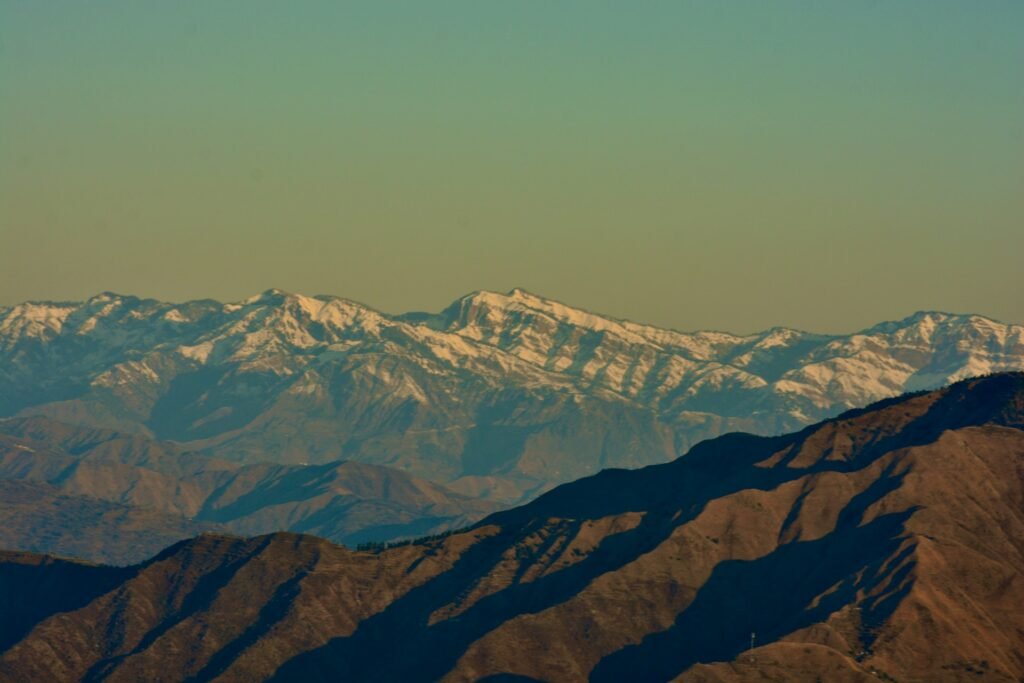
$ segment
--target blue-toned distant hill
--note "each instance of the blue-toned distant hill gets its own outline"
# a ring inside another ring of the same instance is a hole
[[[0,549],[34,551],[118,564],[141,561],[169,544],[205,531],[257,534],[278,531],[301,531],[353,546],[366,541],[390,541],[463,527],[498,508],[496,504],[459,495],[442,486],[387,467],[346,461],[307,465],[287,465],[268,463],[238,464],[184,451],[174,444],[106,430],[71,426],[40,417],[0,419]]]

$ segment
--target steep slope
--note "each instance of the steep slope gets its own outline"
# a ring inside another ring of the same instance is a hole
[[[518,290],[505,294],[480,292],[461,298],[440,314],[387,315],[342,298],[297,295],[271,290],[237,303],[202,301],[174,304],[106,293],[80,303],[28,303],[0,310],[0,415],[45,415],[67,423],[115,429],[183,443],[187,449],[238,462],[318,463],[351,460],[394,467],[465,493],[508,503],[529,499],[557,484],[613,467],[634,467],[671,460],[699,441],[726,432],[781,433],[882,398],[984,373],[1024,368],[1024,328],[970,315],[923,313],[847,336],[820,335],[779,328],[746,337],[716,332],[682,333],[603,317]]]
[[[281,534],[246,540],[208,535],[170,548],[82,607],[39,614],[30,632],[0,656],[0,678],[7,680],[291,680],[814,681],[1017,681],[1024,671],[1024,375],[1014,374],[962,382],[944,390],[886,401],[788,436],[769,438],[734,433],[700,445],[682,459],[633,471],[612,470],[554,489],[528,505],[492,515],[468,532],[375,553],[348,551],[315,538]]]
[[[466,526],[496,509],[492,504],[463,497],[437,485],[389,468],[352,462],[337,462],[306,466],[259,464],[242,466],[183,451],[173,444],[100,429],[77,428],[44,418],[0,420],[0,512],[8,526],[0,536],[0,548],[48,552],[107,562],[137,562],[175,541],[215,528],[247,535],[285,530],[313,533],[341,543],[354,545],[366,541],[388,541]]]

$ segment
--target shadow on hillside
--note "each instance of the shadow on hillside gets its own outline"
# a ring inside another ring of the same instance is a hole
[[[58,559],[53,559],[42,565],[0,560],[0,654],[29,633],[36,624],[58,612],[69,612],[83,607],[99,596],[107,592],[136,573],[138,569],[94,565]]]
[[[1007,373],[959,382],[946,388],[921,416],[909,419],[890,434],[879,434],[877,439],[865,444],[857,455],[857,462],[870,460],[894,449],[925,445],[935,442],[945,431],[989,424],[995,424],[1024,430],[1024,373]],[[847,411],[830,421],[839,421],[853,419],[907,402],[929,392],[920,392],[882,400],[866,407]],[[814,425],[803,430],[800,435],[813,433],[820,425]]]
[[[202,574],[194,586],[189,587],[179,607],[169,610],[167,617],[160,622],[158,626],[149,631],[130,652],[120,655],[102,658],[95,662],[81,678],[84,683],[104,680],[123,661],[134,655],[144,651],[165,634],[197,613],[207,612],[220,591],[227,586],[247,563],[266,549],[273,540],[273,536],[265,536],[258,545],[249,552],[234,555],[211,571]],[[170,555],[172,550],[177,547],[188,547],[188,540],[167,549],[143,565],[156,563],[163,557]],[[169,603],[174,599],[174,588],[167,596]]]
[[[698,444],[688,455],[673,462],[632,471],[612,470],[562,486],[526,505],[487,517],[480,525],[496,525],[503,531],[471,547],[449,570],[396,600],[381,612],[363,621],[354,633],[287,661],[276,674],[277,680],[437,680],[450,671],[470,645],[511,618],[548,609],[572,598],[599,576],[617,570],[665,541],[674,529],[694,519],[710,501],[747,489],[772,490],[787,482],[820,472],[860,470],[894,449],[932,443],[947,429],[990,423],[1016,425],[1021,422],[1024,375],[1010,375],[957,384],[942,394],[922,415],[893,411],[855,426],[862,434],[848,460],[832,460],[826,447],[808,468],[789,468],[789,455],[773,468],[759,465],[778,452],[793,454],[821,425],[788,436],[768,438],[736,433]],[[863,512],[901,483],[890,466],[872,486],[849,502],[832,533],[818,540],[786,544],[759,560],[721,562],[673,627],[605,657],[593,671],[594,680],[667,679],[697,662],[733,659],[749,645],[750,632],[757,632],[760,645],[823,619],[868,590],[878,594],[861,602],[861,647],[870,649],[875,630],[897,606],[911,586],[910,547],[901,548],[904,522],[914,510],[882,516],[862,525]],[[546,525],[560,526],[558,533],[572,536],[583,521],[633,511],[645,513],[638,527],[605,538],[592,553],[571,566],[525,584],[516,582],[479,600],[459,615],[430,625],[430,615],[447,605],[458,605],[512,546],[524,553],[520,541]],[[845,421],[887,407],[896,407],[903,399],[896,399],[844,415]]]
[[[745,489],[772,489],[809,471],[751,466],[779,448],[780,440],[732,434],[672,464],[633,472],[613,471],[559,489],[524,507],[492,516],[488,521],[504,530],[475,544],[447,571],[396,600],[383,611],[364,620],[351,636],[335,639],[282,665],[274,680],[437,680],[447,674],[472,643],[515,616],[536,613],[569,600],[602,574],[615,571],[664,542],[677,527],[695,518],[709,501]],[[861,584],[845,586],[816,609],[793,617],[816,596],[853,573],[843,568],[864,566],[894,553],[903,521],[911,512],[881,518],[858,528],[865,507],[898,486],[899,478],[885,476],[850,503],[831,535],[819,541],[791,544],[756,562],[723,562],[677,626],[664,635],[653,636],[635,651],[627,649],[606,659],[597,675],[603,680],[625,680],[624,672],[634,671],[648,650],[665,659],[666,669],[676,672],[688,662],[727,657],[741,651],[753,627],[767,640],[824,617],[837,601],[846,604]],[[640,525],[631,530],[606,537],[594,552],[571,566],[528,583],[515,583],[479,600],[459,615],[430,625],[429,618],[438,609],[460,601],[501,559],[503,552],[557,517],[558,533],[572,537],[584,519],[645,509]],[[708,634],[680,647],[677,633],[701,632]],[[815,469],[846,469],[846,463],[823,463]]]
[[[605,657],[591,673],[590,681],[669,681],[696,663],[734,660],[749,648],[752,633],[756,633],[758,645],[774,642],[791,632],[826,620],[831,613],[856,602],[857,596],[882,587],[879,594],[861,604],[862,627],[861,648],[870,649],[875,630],[892,612],[910,589],[909,576],[914,564],[909,558],[914,546],[907,545],[901,552],[903,525],[913,510],[882,516],[863,526],[857,525],[864,507],[879,496],[885,485],[861,500],[852,502],[832,534],[813,541],[788,543],[767,556],[751,561],[728,561],[720,563],[670,629],[646,636],[641,643],[624,648]],[[897,480],[881,480],[893,486]]]

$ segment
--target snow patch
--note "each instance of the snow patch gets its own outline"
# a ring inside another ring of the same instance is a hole
[[[192,360],[205,364],[208,360],[215,344],[211,341],[207,341],[193,346],[180,346],[177,350],[181,355]]]

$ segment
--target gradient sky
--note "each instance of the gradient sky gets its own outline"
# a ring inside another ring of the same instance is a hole
[[[522,288],[605,313],[682,329],[713,328],[744,332],[780,324],[821,331],[849,331],[924,308],[976,312],[1019,323],[1024,315],[1024,2],[911,0],[887,2],[423,2],[151,2],[0,0],[0,305],[28,299],[80,299],[105,289],[173,300],[203,297],[238,299],[270,287],[347,296],[387,311],[437,310],[468,290]]]

